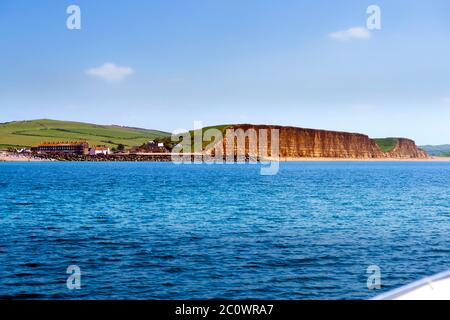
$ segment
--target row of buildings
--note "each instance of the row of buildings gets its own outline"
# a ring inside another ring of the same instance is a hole
[[[44,142],[35,147],[31,147],[31,152],[40,153],[54,153],[67,154],[90,155],[98,155],[100,154],[107,155],[111,153],[111,149],[103,145],[98,146],[96,145],[90,147],[87,141],[67,141],[65,142]]]
[[[42,154],[66,154],[89,155],[93,156],[98,155],[108,155],[112,153],[109,147],[102,145],[95,145],[90,147],[87,141],[67,141],[65,142],[44,142],[36,146],[31,148],[31,152]],[[140,146],[136,146],[125,152],[124,149],[121,153],[141,154],[146,153],[166,153],[170,151],[165,147],[163,143],[159,143],[152,141],[150,141]]]

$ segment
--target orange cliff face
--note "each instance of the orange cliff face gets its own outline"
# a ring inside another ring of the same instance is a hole
[[[241,129],[245,131],[249,129],[254,129],[259,137],[259,130],[266,129],[268,133],[269,149],[270,151],[270,129],[279,129],[279,150],[281,158],[340,158],[357,159],[408,158],[428,158],[428,154],[424,151],[418,148],[412,140],[401,138],[397,138],[397,144],[394,149],[389,152],[383,152],[374,140],[363,134],[331,131],[267,125],[253,125],[244,124],[240,125],[234,125],[228,128],[235,130]],[[224,138],[222,141],[224,152],[226,152],[227,145],[232,138],[225,131]],[[234,141],[234,154],[238,154],[238,150],[237,140]],[[247,141],[245,149],[245,154],[250,155],[249,146]],[[239,150],[241,155],[244,150]],[[260,151],[257,156],[261,156]]]
[[[397,144],[392,151],[385,153],[386,156],[390,158],[430,158],[427,152],[417,147],[414,141],[409,139],[403,138],[397,138]]]

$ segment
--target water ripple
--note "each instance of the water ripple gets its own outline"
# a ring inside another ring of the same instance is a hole
[[[185,165],[179,166],[168,163],[1,163],[0,169],[0,239],[0,299],[271,299],[362,299],[445,269],[450,266],[450,200],[450,163],[283,163],[279,174],[271,177],[259,176],[259,166],[245,165],[221,166]],[[374,264],[380,266],[382,273],[382,290],[375,293],[366,288],[367,267]],[[66,285],[68,265],[78,265],[82,272],[82,290],[68,290]]]

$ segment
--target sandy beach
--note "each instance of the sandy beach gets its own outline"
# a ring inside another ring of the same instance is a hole
[[[280,158],[279,161],[282,162],[450,162],[450,157],[440,157],[418,158],[370,158],[366,159],[348,158],[291,158]]]
[[[41,159],[30,156],[19,155],[1,154],[0,155],[0,162],[36,162],[49,161],[47,160]]]

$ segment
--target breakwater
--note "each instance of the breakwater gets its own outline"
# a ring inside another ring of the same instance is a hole
[[[136,154],[124,154],[102,155],[88,155],[66,154],[35,154],[34,157],[45,160],[58,161],[69,161],[92,162],[137,162],[141,161],[142,162],[146,161],[155,162],[168,162],[172,161],[170,152],[167,154],[148,154],[144,155]]]
[[[41,160],[56,161],[67,161],[90,162],[172,162],[172,153],[144,154],[123,154],[101,155],[89,155],[67,154],[61,154],[43,153],[41,154],[34,154],[33,158]],[[247,154],[244,158],[244,162],[257,162],[261,161],[260,157],[252,157]],[[191,162],[195,161],[195,154],[184,154],[184,161]],[[234,162],[238,162],[238,157],[234,155]],[[227,161],[225,155],[222,160]]]

